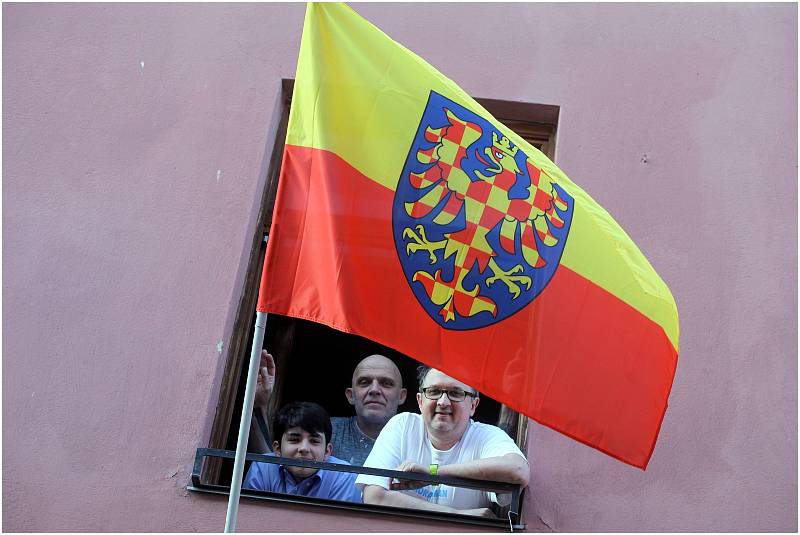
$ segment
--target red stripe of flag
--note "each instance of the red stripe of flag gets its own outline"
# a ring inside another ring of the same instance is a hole
[[[443,330],[429,318],[407,284],[393,241],[391,214],[394,192],[363,175],[332,152],[287,145],[273,226],[257,310],[312,320],[346,332],[360,334],[435,367],[443,367],[455,378],[481,378],[466,381],[486,394],[552,428],[633,465],[644,468],[651,455],[663,416],[675,366],[678,357],[660,326],[591,281],[561,265],[541,295],[515,315],[495,325],[470,331]],[[654,353],[654,347],[661,347],[674,356],[669,363],[648,362],[639,356]]]

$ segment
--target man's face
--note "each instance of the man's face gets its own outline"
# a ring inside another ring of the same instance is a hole
[[[462,401],[458,402],[451,401],[445,392],[438,400],[430,400],[421,393],[417,393],[417,399],[422,416],[429,434],[453,442],[459,440],[463,435],[467,427],[470,417],[473,416],[479,402],[478,398],[467,395]],[[435,369],[431,369],[425,377],[422,388],[435,387],[444,390],[448,390],[457,388],[469,393],[475,392],[471,387],[452,378]]]
[[[393,416],[397,413],[398,406],[404,402],[406,397],[406,389],[402,387],[402,379],[396,365],[389,359],[380,355],[373,355],[361,361],[354,371],[351,388],[346,389],[346,396],[351,405],[354,405],[359,421],[374,426],[382,426]]]
[[[285,431],[280,442],[274,441],[273,449],[278,456],[299,459],[325,461],[332,452],[332,444],[326,443],[324,432],[310,433],[299,427],[294,427]],[[285,466],[296,480],[304,479],[314,474],[317,469],[299,467]]]

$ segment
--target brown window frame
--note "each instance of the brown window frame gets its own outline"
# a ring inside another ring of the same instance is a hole
[[[235,450],[236,434],[241,406],[237,406],[237,396],[240,400],[250,354],[255,320],[255,308],[266,247],[266,237],[270,230],[285,140],[294,81],[290,79],[282,79],[280,98],[280,114],[261,199],[256,229],[251,241],[248,267],[242,288],[230,340],[227,346],[225,366],[216,409],[207,448]],[[496,118],[553,160],[555,159],[555,144],[559,113],[559,106],[508,101],[486,98],[475,99]],[[269,413],[274,414],[282,398],[283,380],[281,371],[287,368],[285,358],[292,346],[294,327],[293,319],[270,315],[268,320],[264,345],[275,355],[278,370],[274,392],[270,402]],[[528,418],[502,405],[498,424],[505,429],[523,451],[527,450]],[[199,480],[205,484],[219,485],[222,471],[222,460],[216,457],[203,463]]]

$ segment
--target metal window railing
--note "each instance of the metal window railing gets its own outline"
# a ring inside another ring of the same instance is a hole
[[[523,530],[526,526],[520,522],[520,511],[523,488],[518,485],[508,483],[414,473],[349,465],[286,458],[263,454],[247,453],[246,460],[293,466],[359,473],[418,481],[437,484],[511,494],[512,498],[511,503],[507,508],[507,518],[485,518],[453,513],[426,511],[399,507],[347,502],[306,496],[292,495],[242,488],[241,497],[289,503],[301,503],[332,508],[362,511],[366,510],[383,514],[429,518],[505,529],[516,530]],[[197,448],[191,479],[191,485],[186,488],[193,491],[228,495],[231,486],[208,483],[201,480],[201,474],[204,458],[211,457],[230,459],[235,459],[235,451],[209,448]]]

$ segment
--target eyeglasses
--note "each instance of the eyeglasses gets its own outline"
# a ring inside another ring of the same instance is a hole
[[[421,390],[425,397],[431,400],[437,400],[441,398],[443,394],[446,394],[449,400],[455,402],[459,402],[464,400],[466,396],[476,397],[476,394],[457,388],[448,389],[444,389],[437,387],[427,387],[421,389]]]

